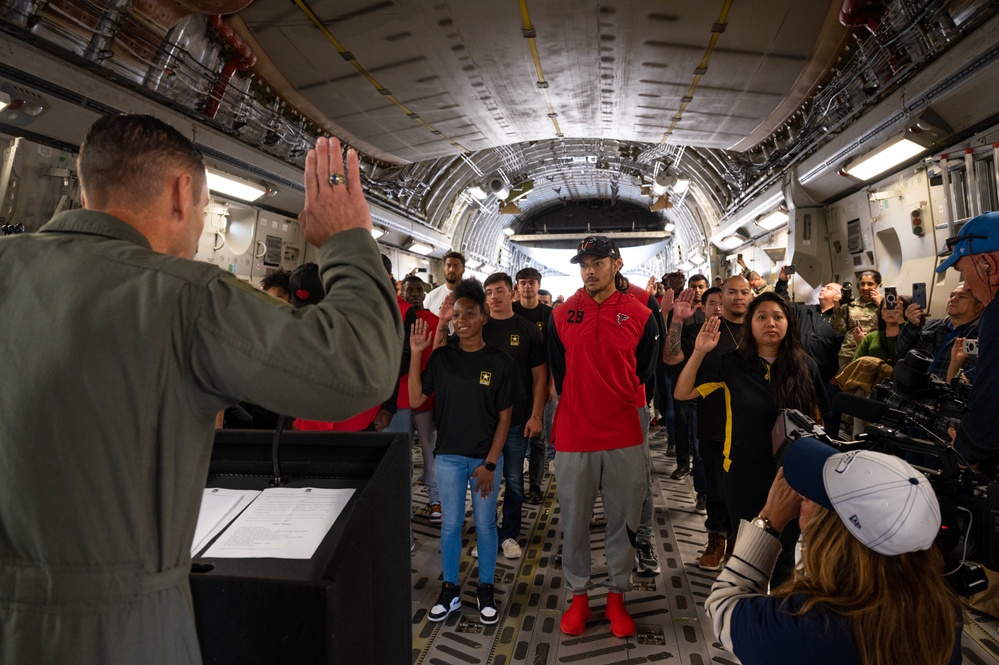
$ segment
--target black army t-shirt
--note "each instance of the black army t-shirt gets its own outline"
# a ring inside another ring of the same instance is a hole
[[[514,403],[511,426],[524,426],[532,414],[533,375],[531,369],[547,363],[547,355],[543,337],[534,324],[523,317],[515,315],[507,319],[490,319],[482,330],[483,339],[487,345],[501,350],[513,359],[517,367],[523,398]]]
[[[425,395],[435,394],[434,421],[438,430],[435,454],[451,454],[483,459],[488,454],[501,412],[523,397],[523,392],[515,364],[511,358],[500,350],[487,345],[475,352],[466,352],[456,345],[448,345],[436,349],[432,354],[422,375],[422,390]]]
[[[546,338],[546,328],[549,323],[552,312],[552,307],[539,303],[534,309],[528,309],[524,307],[519,303],[515,302],[513,306],[514,313],[527,319],[536,325],[541,333],[543,338]]]

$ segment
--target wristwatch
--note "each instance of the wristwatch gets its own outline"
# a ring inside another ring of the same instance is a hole
[[[773,527],[770,521],[765,517],[761,515],[758,515],[751,520],[751,524],[756,527],[761,529],[775,538],[780,538],[780,533],[775,529]]]
[[[488,461],[484,461],[483,464],[484,467],[487,471],[494,472],[496,468],[496,464]]]

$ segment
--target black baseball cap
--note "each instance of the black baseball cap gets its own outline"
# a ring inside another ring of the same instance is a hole
[[[299,308],[307,305],[316,304],[322,301],[325,296],[325,289],[319,273],[319,266],[315,263],[306,263],[295,268],[289,277],[289,294],[294,305]]]
[[[577,250],[577,254],[569,260],[573,264],[578,264],[582,256],[586,255],[590,255],[598,257],[608,257],[612,259],[616,259],[620,258],[620,253],[615,243],[609,238],[605,236],[588,236],[579,243]]]

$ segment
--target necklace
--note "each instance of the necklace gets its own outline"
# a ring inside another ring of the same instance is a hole
[[[740,335],[738,340],[732,332],[728,324],[729,323],[726,319],[722,319],[723,323],[722,324],[725,328],[730,336],[737,350],[741,345],[742,339],[744,336],[744,330]]]

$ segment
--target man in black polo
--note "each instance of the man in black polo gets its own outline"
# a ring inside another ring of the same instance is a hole
[[[706,514],[705,527],[708,533],[708,543],[697,563],[703,570],[720,570],[724,562],[727,542],[734,542],[734,534],[723,490],[724,458],[723,452],[727,422],[727,414],[724,396],[717,391],[699,401],[697,409],[697,430],[700,454],[706,475]],[[719,345],[705,357],[706,361],[743,346],[743,323],[753,292],[747,280],[740,276],[733,276],[725,281],[722,288],[722,310]],[[703,324],[682,327],[681,349],[666,361],[671,365],[683,363],[693,350],[696,337]],[[678,302],[674,307],[673,325],[678,325],[678,318],[686,318],[687,312],[680,311]]]

